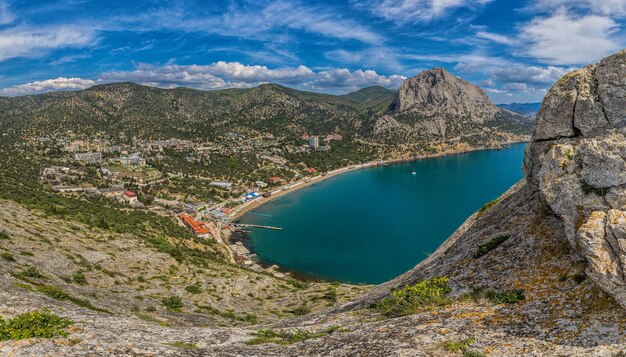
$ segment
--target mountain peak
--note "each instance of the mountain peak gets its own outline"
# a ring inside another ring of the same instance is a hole
[[[493,105],[489,99],[479,87],[453,75],[443,68],[436,68],[422,72],[415,76],[404,81],[398,92],[395,105],[396,112],[401,113],[411,112],[423,117],[434,117],[440,115],[469,117],[472,121],[481,122],[492,118],[500,110]]]

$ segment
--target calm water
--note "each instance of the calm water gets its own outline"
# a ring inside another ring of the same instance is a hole
[[[518,144],[504,150],[484,151],[353,171],[329,179],[272,201],[253,211],[270,217],[248,214],[241,218],[241,222],[283,227],[284,231],[253,230],[251,247],[261,261],[321,278],[354,283],[382,283],[410,269],[430,254],[462,224],[468,217],[485,203],[496,198],[523,177],[521,167],[525,144]]]

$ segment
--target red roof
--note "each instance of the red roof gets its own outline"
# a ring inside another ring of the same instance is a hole
[[[124,195],[130,198],[138,196],[135,194],[137,193],[135,193],[131,191],[126,191],[125,190]]]
[[[314,173],[318,171],[314,168],[308,168],[306,169],[304,170],[310,173]]]
[[[209,228],[207,228],[205,223],[198,221],[197,221],[190,216],[185,214],[180,214],[179,217],[185,224],[197,234],[203,235],[206,234],[210,234],[210,232]]]

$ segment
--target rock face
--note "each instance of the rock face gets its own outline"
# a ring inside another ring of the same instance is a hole
[[[500,112],[499,108],[492,104],[482,89],[451,74],[441,67],[432,70],[423,72],[412,78],[405,80],[397,94],[395,102],[395,114],[402,114],[432,120],[436,125],[430,127],[433,134],[446,135],[446,119],[455,118],[460,118],[473,123],[481,124],[492,119]]]
[[[626,309],[626,277],[624,273],[626,264],[626,50],[604,59],[597,65],[591,65],[566,75],[552,87],[545,98],[538,114],[532,140],[526,152],[524,170],[530,185],[539,195],[552,212],[562,219],[567,240],[587,263],[586,273],[598,286]]]

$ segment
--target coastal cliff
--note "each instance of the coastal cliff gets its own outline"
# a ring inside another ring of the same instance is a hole
[[[626,131],[623,125],[626,87],[626,52],[621,52],[603,60],[599,63],[568,74],[552,87],[543,102],[525,158],[524,169],[526,178],[472,216],[433,254],[410,271],[355,298],[329,309],[316,308],[312,314],[256,325],[225,327],[215,324],[200,326],[197,314],[165,311],[184,323],[164,326],[125,312],[88,310],[70,302],[54,300],[37,293],[39,286],[22,281],[12,271],[17,265],[1,262],[1,275],[6,288],[0,291],[0,312],[8,317],[43,306],[75,322],[67,337],[0,342],[0,349],[9,354],[23,355],[114,354],[141,354],[297,356],[308,355],[416,356],[481,355],[506,356],[522,355],[615,356],[626,351],[626,306],[624,271],[626,227]],[[407,288],[418,290],[434,281],[444,285],[440,298],[399,314],[389,314],[379,307]],[[265,286],[284,296],[289,289],[263,275]],[[298,297],[283,297],[290,304],[315,291],[303,289]],[[45,269],[48,280],[62,284],[54,269]],[[26,232],[22,243],[39,242],[35,234]],[[249,275],[240,284],[251,288],[255,275]],[[100,237],[102,244],[117,244],[116,239]],[[253,309],[256,300],[243,298],[248,309]],[[340,288],[343,297],[352,295],[349,286]],[[119,304],[133,297],[119,293]],[[82,293],[79,287],[72,287],[71,293]],[[6,206],[27,215],[20,207]],[[10,213],[6,213],[5,224],[10,224]],[[219,265],[210,266],[219,272]],[[233,294],[232,305],[238,301]]]

